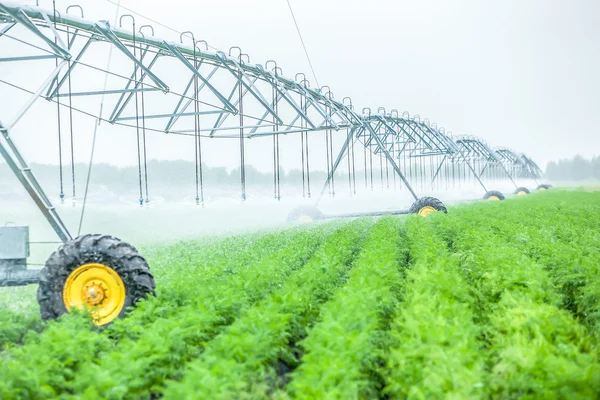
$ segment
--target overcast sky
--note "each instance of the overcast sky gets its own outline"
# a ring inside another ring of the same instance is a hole
[[[507,146],[529,154],[542,165],[552,160],[580,154],[586,157],[600,154],[600,131],[597,118],[600,107],[600,0],[411,1],[291,0],[320,85],[329,85],[338,100],[349,95],[359,110],[364,106],[395,108],[425,117],[454,133],[480,136],[494,146]],[[314,87],[314,81],[285,0],[168,0],[122,0],[120,4],[181,31],[190,30],[213,46],[226,51],[232,46],[239,46],[250,55],[253,64],[275,59],[285,75],[293,78],[296,72],[305,72]],[[116,6],[105,0],[79,1],[84,8],[86,19],[113,20]],[[236,166],[235,146],[213,147],[206,159],[210,165]],[[55,162],[46,145],[33,145],[29,142],[20,144],[31,161]],[[107,144],[98,160],[120,164],[132,164],[136,158],[115,156]],[[269,168],[267,144],[263,151],[258,148],[248,159],[262,169]],[[178,152],[152,151],[151,158],[179,158]],[[156,35],[178,41],[178,35],[156,26]],[[0,84],[0,111],[10,100],[1,94],[7,89]],[[64,9],[73,2],[57,0],[57,9]],[[39,0],[42,7],[52,8],[51,1]],[[84,150],[77,160],[87,159],[89,151]],[[300,168],[285,161],[284,168]],[[23,136],[40,135],[29,130]]]

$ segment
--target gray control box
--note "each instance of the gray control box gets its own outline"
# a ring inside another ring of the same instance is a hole
[[[26,260],[29,255],[29,226],[6,226],[4,227],[0,227],[0,260]]]

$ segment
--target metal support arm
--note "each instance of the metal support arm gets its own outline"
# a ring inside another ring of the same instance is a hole
[[[8,129],[3,126],[0,121],[0,153],[11,169],[22,184],[59,237],[61,241],[65,242],[72,239],[71,235],[43,190],[29,167],[12,141],[9,135]]]

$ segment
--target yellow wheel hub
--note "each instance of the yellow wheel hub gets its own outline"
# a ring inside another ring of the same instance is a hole
[[[309,216],[305,215],[303,215],[298,218],[298,220],[299,222],[304,223],[311,223],[313,222],[313,218]]]
[[[493,195],[493,196],[488,197],[488,200],[497,201],[499,201],[500,200],[498,196]]]
[[[419,210],[418,215],[425,217],[426,217],[431,213],[437,211],[436,209],[430,206],[427,206],[423,207]]]
[[[527,194],[528,193],[524,191],[520,191],[516,194],[519,196],[522,196]]]
[[[544,191],[547,189],[544,187],[539,188],[540,191]]]
[[[65,283],[63,291],[63,298],[66,309],[69,310],[74,307],[78,309],[88,308],[90,311],[95,324],[100,326],[108,323],[115,319],[121,312],[125,303],[126,293],[124,283],[118,274],[111,268],[103,264],[95,263],[91,263],[80,266],[70,274]]]

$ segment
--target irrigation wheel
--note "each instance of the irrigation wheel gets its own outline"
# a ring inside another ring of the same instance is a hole
[[[287,218],[287,222],[291,222],[310,223],[316,220],[324,219],[324,217],[320,210],[315,206],[300,206],[295,208],[289,213]]]
[[[551,186],[553,185],[548,184],[540,184],[537,188],[538,191],[543,191],[548,190],[553,187]]]
[[[526,187],[520,187],[516,189],[514,193],[515,194],[519,196],[527,195],[531,193],[530,192]]]
[[[441,211],[447,214],[447,210],[443,203],[439,199],[432,197],[422,197],[413,203],[413,204],[409,210],[409,213],[413,214],[417,214],[426,217],[431,213],[437,211]]]
[[[486,193],[483,198],[485,200],[498,201],[505,200],[505,196],[499,191],[495,190],[491,190]]]
[[[38,299],[41,315],[44,320],[56,318],[73,308],[86,308],[90,310],[95,325],[104,326],[116,319],[124,316],[128,307],[133,306],[149,294],[154,294],[155,283],[146,261],[133,246],[111,236],[95,234],[96,235],[83,235],[65,243],[50,256],[41,272],[38,290]]]

